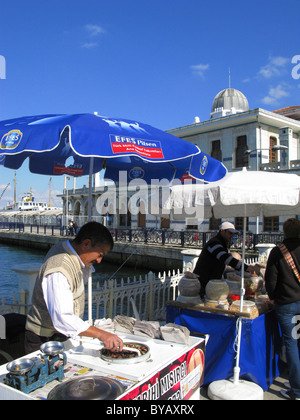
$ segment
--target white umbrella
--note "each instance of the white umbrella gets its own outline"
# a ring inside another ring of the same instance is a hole
[[[291,174],[256,171],[258,172],[242,170],[238,172],[228,173],[222,181],[208,185],[200,184],[181,186],[179,185],[172,187],[170,195],[163,205],[165,211],[172,209],[175,218],[184,218],[188,212],[191,218],[191,211],[186,209],[193,208],[196,216],[209,217],[213,215],[217,218],[244,217],[243,240],[241,284],[241,290],[240,311],[243,307],[245,243],[246,233],[246,217],[257,216],[294,216],[300,214],[300,176]],[[242,322],[240,318],[238,324],[236,365],[234,371],[233,385],[230,381],[222,381],[221,387],[226,394],[225,388],[235,386],[235,390],[230,389],[230,392],[243,392],[244,384],[239,379],[239,361]]]
[[[300,185],[300,176],[292,174],[241,170],[243,171],[228,173],[221,181],[208,184],[203,184],[199,183],[186,185],[177,185],[171,188],[170,194],[164,203],[162,211],[169,212],[171,209],[176,218],[184,218],[188,212],[189,218],[193,215],[191,208],[200,213],[206,218],[213,216],[217,218],[240,217],[244,216],[249,217],[259,216],[262,214],[267,217],[272,216],[290,216],[294,214],[298,214],[300,209],[299,197]]]

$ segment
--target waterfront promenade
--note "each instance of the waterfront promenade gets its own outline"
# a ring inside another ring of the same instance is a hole
[[[105,257],[105,261],[119,265],[123,264],[127,260],[126,265],[137,268],[146,268],[150,270],[155,270],[155,272],[182,269],[183,265],[183,257],[181,253],[185,248],[178,246],[165,246],[152,244],[136,243],[132,243],[115,241],[113,250]],[[65,236],[40,233],[21,232],[4,229],[0,229],[0,242],[12,245],[27,247],[35,249],[43,249],[48,250],[56,243],[69,238]]]
[[[136,268],[145,268],[156,272],[163,271],[182,269],[183,265],[183,258],[182,251],[194,249],[198,250],[202,249],[205,244],[212,236],[216,235],[217,231],[201,232],[189,230],[181,231],[176,231],[160,229],[137,229],[125,228],[113,229],[112,227],[111,232],[115,242],[114,250],[106,256],[107,261],[118,265],[123,264],[126,260],[126,265]],[[65,229],[58,226],[53,226],[25,225],[21,223],[0,223],[0,241],[8,244],[48,250],[53,245],[59,241],[66,239],[66,233]],[[276,244],[282,240],[282,234],[279,233],[275,234],[265,233],[256,235],[248,233],[246,237],[246,258],[255,258],[257,254],[255,246],[262,243],[272,243]],[[241,252],[242,242],[242,235],[237,235],[230,250]]]

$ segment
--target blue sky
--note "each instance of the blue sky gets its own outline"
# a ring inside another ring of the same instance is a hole
[[[248,99],[250,108],[261,107],[270,111],[292,105],[299,105],[300,79],[292,77],[293,57],[300,55],[299,28],[300,0],[214,0],[0,0],[0,109],[0,119],[39,114],[97,112],[103,115],[133,119],[144,122],[165,130],[192,123],[196,115],[203,121],[209,119],[212,102],[217,93],[228,86],[228,68],[231,74],[231,86],[243,92]],[[27,163],[17,172],[17,192],[19,196],[32,187],[37,197],[48,199],[49,177],[29,174]],[[7,182],[12,183],[14,172],[0,167],[0,196]],[[53,196],[63,188],[63,177],[55,177],[52,181]],[[0,208],[6,205],[7,200],[12,200],[13,192],[10,186],[0,202]],[[77,185],[87,184],[87,180],[82,178]],[[2,67],[5,59],[5,75]],[[300,69],[293,74],[300,75]]]

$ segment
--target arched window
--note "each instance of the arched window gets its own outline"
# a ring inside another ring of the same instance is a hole
[[[279,230],[279,217],[277,216],[273,216],[275,217],[264,217],[264,231],[267,232],[278,232]]]
[[[219,140],[214,140],[216,141],[212,141],[211,146],[211,157],[212,157],[220,161],[222,161],[221,141]]]
[[[237,140],[235,154],[235,167],[238,168],[244,167],[248,167],[248,155],[245,154],[245,151],[248,150],[247,141],[247,137],[248,136],[245,135],[237,137]]]
[[[269,154],[269,163],[273,163],[278,162],[278,151],[274,150],[272,150],[273,146],[277,145],[277,139],[274,137],[270,137],[269,144],[269,149],[270,147]]]
[[[241,232],[243,231],[244,223],[244,221],[243,217],[236,217],[235,220],[235,229]],[[249,218],[247,218],[246,223],[246,230],[248,233],[249,229]]]

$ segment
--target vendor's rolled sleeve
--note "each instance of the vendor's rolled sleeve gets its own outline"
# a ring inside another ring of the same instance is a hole
[[[73,305],[73,297],[67,278],[62,273],[58,272],[47,276],[43,279],[42,286],[44,299],[52,321],[54,328],[63,335],[73,338],[79,335],[88,329],[90,325],[74,314]]]

